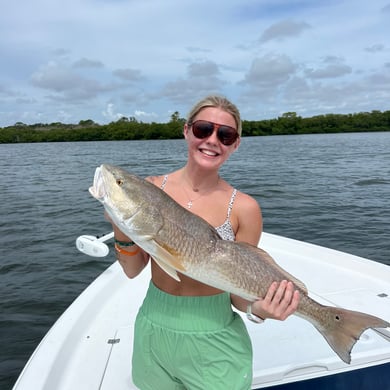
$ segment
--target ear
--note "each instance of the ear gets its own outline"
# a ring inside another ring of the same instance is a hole
[[[241,142],[241,137],[239,137],[236,141],[234,145],[233,153],[234,152],[238,149],[238,148]]]
[[[187,123],[185,123],[183,129],[183,134],[185,139],[187,139],[189,130],[189,127]]]

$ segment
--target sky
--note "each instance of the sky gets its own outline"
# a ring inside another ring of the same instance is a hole
[[[303,117],[334,113],[344,114],[376,110],[385,111],[390,109],[390,0],[384,0],[206,0],[18,0],[12,1],[0,0],[0,128],[22,122],[26,124],[61,122],[72,123],[90,119],[101,124],[132,117],[143,122],[168,122],[175,111],[185,118],[194,103],[208,94],[224,95],[236,104],[245,120],[274,119],[286,112],[294,112]]]

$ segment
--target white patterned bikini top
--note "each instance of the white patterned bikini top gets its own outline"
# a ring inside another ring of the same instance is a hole
[[[215,228],[217,232],[222,239],[227,240],[234,241],[235,239],[235,234],[232,227],[230,220],[231,211],[233,207],[234,201],[237,193],[237,189],[233,189],[233,190],[228,207],[226,220],[223,224]],[[163,181],[161,185],[161,189],[164,190],[168,179],[168,175],[164,175]]]

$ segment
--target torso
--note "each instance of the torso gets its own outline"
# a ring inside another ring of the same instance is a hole
[[[223,239],[234,240],[238,225],[238,221],[234,211],[234,202],[236,197],[237,191],[222,179],[219,186],[205,197],[200,197],[194,200],[192,205],[190,211],[204,219],[214,226]],[[166,292],[174,295],[193,296],[201,296],[218,294],[222,291],[180,274],[179,275],[181,282],[178,282],[169,276],[152,260],[152,279],[155,285],[160,289]],[[180,183],[176,178],[175,172],[168,176],[156,177],[151,180],[155,185],[160,187],[169,195],[185,208],[188,203],[188,198],[184,192],[180,187]]]

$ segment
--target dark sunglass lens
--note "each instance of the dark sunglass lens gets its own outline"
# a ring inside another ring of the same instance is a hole
[[[230,127],[226,126],[220,126],[218,130],[218,137],[219,139],[222,143],[223,144],[227,146],[231,145],[235,142],[238,137],[238,134],[236,130]]]
[[[197,121],[193,123],[192,128],[193,133],[195,137],[202,139],[207,137],[211,135],[212,134],[214,129],[214,125],[212,123],[204,121]]]

